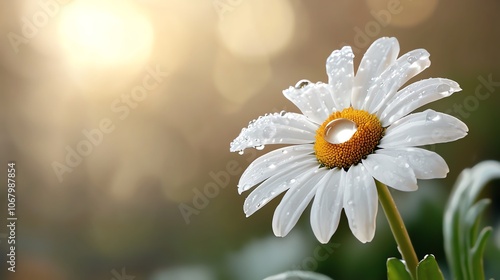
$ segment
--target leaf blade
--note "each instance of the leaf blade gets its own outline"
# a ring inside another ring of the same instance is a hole
[[[423,260],[421,261],[417,267],[417,280],[444,280],[444,277],[435,259],[435,257],[431,254],[425,256]]]
[[[410,274],[406,269],[406,268],[405,264],[401,260],[394,258],[389,258],[387,261],[387,268],[388,280],[412,280],[412,278]]]

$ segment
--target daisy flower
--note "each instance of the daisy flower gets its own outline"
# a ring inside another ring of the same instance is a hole
[[[327,243],[337,229],[343,208],[353,235],[363,243],[371,241],[375,233],[378,204],[377,181],[400,191],[417,191],[417,179],[444,178],[449,170],[447,164],[437,153],[416,147],[426,145],[453,141],[465,137],[469,128],[455,117],[431,110],[411,114],[417,108],[461,90],[455,81],[442,78],[431,78],[419,81],[400,89],[407,81],[430,66],[429,53],[423,49],[412,50],[398,58],[399,44],[396,38],[380,38],[370,46],[361,61],[356,74],[354,73],[352,48],[347,46],[333,52],[326,61],[328,83],[303,81],[283,91],[284,96],[296,105],[303,114],[284,112],[265,115],[251,122],[230,145],[230,151],[243,153],[244,149],[252,147],[261,149],[268,144],[293,144],[265,154],[251,163],[241,176],[238,186],[239,194],[258,185],[245,200],[244,211],[247,217],[254,213],[275,197],[286,191],[282,200],[275,210],[272,225],[275,236],[286,236],[295,225],[308,204],[313,200],[310,215],[312,229],[319,242]]]

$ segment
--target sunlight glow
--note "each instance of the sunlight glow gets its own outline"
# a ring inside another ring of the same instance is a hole
[[[267,57],[277,54],[290,44],[295,30],[295,14],[292,5],[289,1],[280,0],[276,1],[255,0],[245,2],[231,13],[225,16],[223,21],[220,21],[218,25],[218,34],[221,42],[232,54],[245,57]]]
[[[60,40],[71,61],[85,65],[125,65],[144,61],[149,57],[153,42],[153,29],[148,19],[139,13],[139,9],[127,1],[90,1],[75,1],[65,7],[61,14],[59,29]]]

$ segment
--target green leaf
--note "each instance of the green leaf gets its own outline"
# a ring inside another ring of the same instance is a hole
[[[435,258],[431,253],[430,255],[426,255],[422,261],[418,264],[417,269],[417,280],[444,280],[444,278],[435,259]]]
[[[445,250],[447,261],[454,279],[473,280],[484,280],[483,255],[487,240],[491,233],[491,228],[483,228],[479,233],[480,221],[481,215],[490,202],[487,198],[475,203],[481,191],[488,182],[492,180],[500,177],[500,162],[494,161],[483,161],[472,168],[463,170],[457,180],[446,208],[443,225]]]
[[[387,261],[387,268],[388,280],[412,280],[412,278],[410,274],[406,269],[406,268],[405,264],[401,260],[394,258],[389,258]]]
[[[487,239],[491,235],[492,231],[492,227],[487,227],[482,230],[477,239],[476,243],[475,243],[471,253],[472,255],[472,264],[474,267],[478,267],[482,268],[483,266],[483,262],[482,258],[484,251]],[[472,277],[475,279],[485,279],[484,272],[481,268],[481,270],[476,270],[474,271],[475,275]]]
[[[478,235],[478,230],[480,222],[480,216],[482,213],[491,202],[489,199],[482,199],[473,205],[467,212],[465,218],[465,222],[467,227],[470,227],[470,242],[472,245],[475,241]]]

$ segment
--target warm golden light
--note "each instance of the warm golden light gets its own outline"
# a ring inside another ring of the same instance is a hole
[[[419,1],[405,0],[398,1],[394,0],[384,1],[386,0],[366,0],[371,13],[382,26],[389,25],[400,27],[411,27],[422,23],[428,19],[434,12],[438,4],[438,0],[423,0]]]
[[[62,10],[59,28],[60,40],[71,61],[79,64],[90,65],[121,65],[142,62],[148,58],[153,44],[153,30],[150,21],[138,12],[138,8],[134,6],[128,1],[73,1]]]
[[[226,109],[230,111],[238,110],[243,105],[251,98],[260,92],[265,85],[271,80],[272,74],[272,70],[268,61],[264,59],[249,61],[239,60],[227,54],[219,53],[216,57],[213,73],[213,80],[218,93],[230,102]]]
[[[290,43],[295,30],[295,15],[290,2],[282,0],[276,1],[271,1],[257,0],[255,1],[246,1],[233,11],[227,12],[219,23],[219,36],[222,42],[232,53],[236,55],[256,57],[257,56],[267,56],[272,55],[280,51]]]

